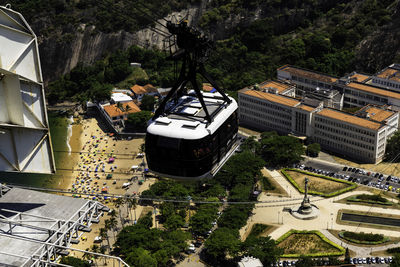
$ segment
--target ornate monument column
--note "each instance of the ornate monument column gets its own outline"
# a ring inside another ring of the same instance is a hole
[[[297,209],[293,209],[291,210],[291,214],[295,217],[299,219],[307,220],[316,218],[319,215],[319,211],[318,207],[310,203],[310,200],[308,194],[308,185],[309,179],[305,177],[305,184],[304,197],[301,204]]]

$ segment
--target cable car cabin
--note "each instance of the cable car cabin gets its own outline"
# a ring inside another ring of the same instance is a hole
[[[203,119],[205,113],[198,99],[195,97],[188,95],[183,96],[178,100],[177,104],[169,103],[168,111],[165,116],[150,120],[148,125],[146,137],[145,147],[147,162],[150,170],[162,177],[167,177],[175,179],[194,179],[212,178],[232,154],[238,145],[236,141],[238,129],[237,104],[234,99],[229,103],[220,99],[220,93],[209,93],[203,92],[204,101],[208,111],[215,116],[211,123]]]

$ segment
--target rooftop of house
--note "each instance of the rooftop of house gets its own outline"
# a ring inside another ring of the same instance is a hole
[[[297,107],[303,110],[311,112],[312,111],[316,108],[305,104],[302,104]]]
[[[112,93],[111,95],[111,99],[115,102],[123,102],[132,101],[132,98],[126,94],[125,93],[117,92],[116,93]]]
[[[346,85],[346,86],[351,88],[356,89],[363,91],[368,92],[379,95],[387,97],[395,98],[396,99],[400,99],[400,93],[398,93],[382,89],[379,88],[374,86],[356,82],[352,82]]]
[[[123,110],[121,110],[116,104],[104,106],[103,107],[105,111],[111,118],[113,117],[122,116],[128,114],[135,113],[141,111],[139,107],[132,101],[121,104]],[[128,111],[126,110],[127,108],[127,106],[129,106]]]
[[[345,122],[366,128],[376,130],[380,129],[383,125],[380,123],[353,115],[351,114],[328,108],[324,108],[316,114],[326,117],[340,121]]]
[[[210,92],[214,89],[212,85],[207,83],[203,83],[202,86],[202,90],[208,92]]]
[[[383,123],[388,119],[395,114],[395,112],[387,110],[371,105],[368,105],[357,111],[356,115],[363,116],[368,116],[370,120],[372,120],[378,122]]]
[[[281,67],[277,70],[286,71],[294,75],[304,77],[313,80],[315,80],[327,83],[333,83],[337,81],[339,79],[336,77],[309,70],[304,69],[302,68],[289,65],[285,65]]]
[[[282,93],[287,90],[294,86],[278,81],[265,81],[260,84],[259,83],[259,88],[265,89],[272,88],[276,89],[279,92],[277,93]]]
[[[131,89],[134,93],[139,95],[141,94],[154,93],[158,93],[157,88],[150,84],[147,84],[143,86],[136,84],[135,85],[131,87]]]
[[[368,75],[355,72],[354,71],[350,77],[348,78],[354,79],[356,81],[361,83],[366,81],[366,80],[370,78],[370,76]]]
[[[376,75],[377,77],[390,80],[397,82],[400,82],[400,70],[396,68],[393,68],[390,66],[384,69]]]
[[[246,88],[239,91],[241,92],[241,93],[252,96],[258,98],[281,104],[287,106],[292,107],[298,105],[300,102],[292,98],[275,94],[260,91],[247,89]]]

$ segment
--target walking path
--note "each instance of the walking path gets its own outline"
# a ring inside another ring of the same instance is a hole
[[[356,257],[365,257],[370,256],[370,253],[374,251],[386,250],[387,248],[400,246],[396,244],[387,245],[376,247],[361,247],[349,244],[340,240],[330,233],[327,229],[372,233],[378,233],[387,236],[398,237],[400,231],[383,229],[377,229],[352,225],[343,225],[336,222],[338,211],[344,209],[392,215],[400,215],[400,209],[392,209],[351,204],[337,203],[336,201],[353,195],[364,194],[371,194],[371,192],[361,190],[348,192],[336,197],[326,199],[321,197],[310,197],[311,202],[319,208],[320,214],[316,219],[310,220],[299,220],[292,216],[285,208],[296,208],[302,201],[298,199],[304,197],[287,180],[285,177],[275,170],[267,170],[270,174],[288,193],[290,197],[286,198],[280,198],[276,196],[268,196],[263,193],[258,200],[263,201],[272,201],[257,204],[253,211],[254,215],[249,218],[248,225],[239,230],[242,238],[254,222],[260,222],[279,227],[269,234],[275,240],[291,229],[302,230],[319,230],[332,241],[345,247],[348,247],[356,253]]]

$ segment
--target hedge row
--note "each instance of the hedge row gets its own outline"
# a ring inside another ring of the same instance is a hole
[[[284,254],[280,256],[283,258],[298,258],[302,256],[309,257],[326,257],[337,256],[341,256],[345,254],[345,248],[333,242],[327,238],[320,232],[316,230],[306,231],[308,230],[294,230],[292,229],[286,233],[276,240],[277,245],[290,236],[290,235],[295,234],[316,234],[319,238],[320,236],[321,240],[336,248],[340,250],[341,251],[336,252],[324,253],[302,254]]]
[[[390,248],[386,250],[388,253],[400,253],[400,247],[393,247],[395,248]]]
[[[383,202],[368,200],[357,199],[356,197],[352,197],[352,198],[347,199],[347,201],[352,202],[365,203],[370,204],[374,204],[390,206],[394,204],[390,202]]]
[[[339,232],[339,236],[344,239],[353,243],[359,244],[374,245],[381,244],[390,241],[390,238],[388,237],[382,236],[382,240],[376,241],[371,241],[359,240],[347,237],[344,235],[345,231],[341,231],[343,232]]]
[[[281,170],[282,173],[300,193],[304,193],[304,189],[299,187],[299,186],[287,172],[286,174],[286,170],[293,171],[295,171],[311,176],[319,177],[324,179],[331,180],[337,182],[344,183],[350,185],[350,186],[327,194],[325,193],[314,191],[308,191],[309,194],[314,195],[318,195],[324,197],[333,197],[352,190],[356,188],[358,184],[351,182],[347,181],[321,175],[311,173],[296,169],[290,168],[285,168]]]

